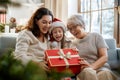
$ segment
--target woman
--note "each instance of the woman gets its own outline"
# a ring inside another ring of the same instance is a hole
[[[81,71],[78,75],[78,80],[116,80],[117,78],[111,71],[109,66],[107,62],[108,58],[107,52],[107,48],[108,48],[103,38],[100,34],[96,33],[89,33],[85,31],[85,24],[83,18],[79,15],[75,14],[77,15],[74,15],[69,18],[68,19],[67,26],[68,30],[72,33],[75,38],[76,36],[76,39],[77,40],[73,41],[73,46],[74,46],[79,50],[79,54],[81,58],[84,58],[80,60],[81,67]]]
[[[51,25],[53,19],[53,15],[50,10],[49,10],[46,8],[40,8],[38,9],[37,9],[35,13],[32,16],[28,22],[28,26],[27,24],[26,29],[20,32],[17,38],[17,40],[15,52],[15,57],[18,59],[22,60],[23,63],[26,64],[30,61],[32,60],[34,62],[41,66],[42,66],[43,69],[48,70],[48,68],[46,64],[46,62],[44,62],[44,58],[45,56],[44,52],[47,48],[48,50],[48,44],[47,46],[48,39],[47,41],[48,36],[48,32]]]

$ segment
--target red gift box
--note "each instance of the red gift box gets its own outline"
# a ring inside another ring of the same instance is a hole
[[[74,74],[78,74],[80,71],[80,65],[79,63],[80,59],[79,61],[80,57],[78,54],[78,51],[76,51],[72,49],[54,49],[52,50],[47,50],[45,51],[46,57],[48,64],[48,65],[51,69],[55,69],[60,72],[61,72],[67,69],[68,70],[72,71]]]

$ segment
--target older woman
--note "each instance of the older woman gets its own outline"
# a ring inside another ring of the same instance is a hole
[[[84,58],[80,60],[81,67],[81,71],[78,75],[78,80],[80,79],[81,80],[115,80],[118,78],[111,72],[108,62],[107,64],[108,57],[107,52],[107,48],[108,48],[103,38],[100,34],[96,33],[92,33],[88,32],[85,31],[85,24],[83,19],[81,15],[77,14],[75,15],[74,15],[69,18],[68,19],[67,26],[68,30],[72,33],[75,38],[76,36],[76,40],[74,41],[73,42],[72,46],[74,46],[79,50],[79,54],[81,58]]]

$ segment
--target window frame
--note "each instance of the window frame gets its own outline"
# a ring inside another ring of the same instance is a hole
[[[109,9],[114,9],[114,28],[113,32],[114,30],[113,34],[113,38],[115,38],[117,43],[117,47],[120,47],[120,14],[118,14],[118,6],[120,6],[120,1],[118,0],[114,0],[115,3],[113,8],[106,8]],[[80,13],[80,14],[84,12],[81,12],[81,7],[80,3],[81,5],[81,0],[78,0],[78,13]],[[102,20],[100,23],[100,34],[102,34]],[[90,19],[90,29],[91,27],[91,17]],[[91,10],[90,12],[90,17],[91,15]],[[101,21],[102,19],[102,15],[101,16]],[[90,6],[91,8],[91,4],[90,2]],[[94,9],[92,12],[95,11]],[[106,9],[101,9],[104,10]],[[95,10],[98,11],[100,10]],[[100,12],[102,13],[102,11]],[[91,0],[90,1],[91,3]],[[102,7],[102,6],[101,5],[101,7]],[[88,12],[89,12],[89,11],[88,10]],[[90,31],[91,33],[91,30]]]

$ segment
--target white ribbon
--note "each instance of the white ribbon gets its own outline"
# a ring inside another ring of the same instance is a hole
[[[68,59],[66,55],[64,53],[62,49],[60,49],[58,54],[59,54],[61,59],[64,59],[66,66],[66,68],[69,68],[69,63],[67,59]]]

